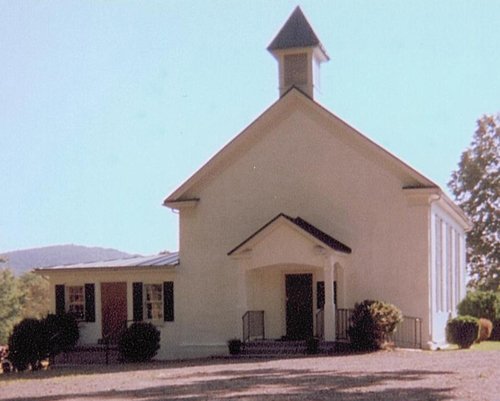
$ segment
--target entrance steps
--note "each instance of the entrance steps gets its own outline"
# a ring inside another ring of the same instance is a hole
[[[301,355],[312,354],[311,350],[308,349],[308,342],[304,340],[300,341],[270,340],[253,340],[255,341],[250,341],[242,345],[241,354],[242,356],[257,357],[295,355]],[[321,354],[329,354],[335,352],[336,348],[336,343],[332,342],[320,341],[316,353]]]

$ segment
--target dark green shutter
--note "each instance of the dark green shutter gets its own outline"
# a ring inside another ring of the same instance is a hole
[[[322,281],[318,281],[317,284],[317,309],[322,309],[324,308],[325,300],[325,289],[324,282]]]
[[[63,285],[56,285],[55,288],[55,298],[56,314],[60,315],[65,313],[65,286]]]
[[[95,322],[95,285],[91,283],[89,284],[85,284],[85,321],[90,322]]]
[[[174,321],[174,282],[164,282],[163,285],[164,312],[164,321]]]
[[[133,320],[136,321],[142,321],[143,319],[143,286],[142,282],[134,282],[133,285]]]

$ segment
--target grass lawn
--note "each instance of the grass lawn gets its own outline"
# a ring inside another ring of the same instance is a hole
[[[470,349],[470,350],[477,351],[500,351],[500,341],[485,341],[478,344],[474,344]],[[450,345],[450,347],[446,349],[449,350],[458,350],[458,346],[454,345]]]

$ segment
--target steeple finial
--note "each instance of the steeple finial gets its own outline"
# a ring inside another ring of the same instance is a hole
[[[319,68],[314,68],[315,66],[319,67],[320,63],[330,60],[325,50],[299,6],[297,6],[284,25],[270,44],[267,49],[278,60],[279,68],[279,80],[280,96],[287,92],[292,86],[296,86],[312,98],[315,85],[319,77],[314,75],[319,74]]]

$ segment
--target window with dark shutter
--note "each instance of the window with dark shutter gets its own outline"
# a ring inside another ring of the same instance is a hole
[[[318,281],[317,284],[317,309],[322,309],[324,308],[325,300],[325,289],[324,282],[322,281]],[[334,304],[337,305],[337,283],[335,280],[333,283],[333,292]]]
[[[317,284],[317,309],[322,309],[324,308],[325,298],[325,293],[324,282],[322,281],[318,281]]]
[[[134,282],[133,285],[133,320],[136,321],[142,321],[143,319],[143,286],[142,282]]]
[[[95,285],[92,283],[88,283],[90,284],[85,284],[85,321],[88,322],[95,322]]]
[[[164,295],[163,293],[164,309],[164,321],[174,321],[174,282],[163,282],[163,289]]]
[[[56,314],[60,315],[65,313],[65,286],[63,285],[56,285],[55,288],[55,292]]]

